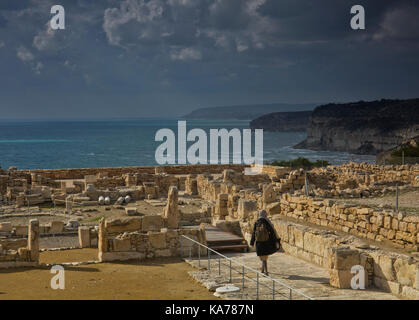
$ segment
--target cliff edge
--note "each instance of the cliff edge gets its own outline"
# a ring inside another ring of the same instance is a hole
[[[348,152],[358,154],[377,154],[383,151],[394,148],[401,144],[404,140],[412,138],[419,135],[419,99],[397,100],[383,100],[367,102],[361,101],[353,103],[337,104],[330,104],[319,106],[312,112],[307,129],[307,139],[293,147],[299,149],[326,150]]]
[[[267,114],[255,119],[250,122],[250,129],[263,129],[267,131],[306,131],[312,111],[300,111],[298,112],[276,112]]]

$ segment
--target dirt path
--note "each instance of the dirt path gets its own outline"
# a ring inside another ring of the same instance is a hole
[[[188,271],[194,270],[189,265],[179,259],[169,258],[165,259],[157,259],[139,263],[106,263],[77,266],[65,268],[65,290],[53,290],[50,286],[50,282],[54,274],[50,274],[50,268],[34,269],[25,268],[0,270],[0,299],[104,299],[151,299],[155,300],[164,299],[192,299],[196,300],[205,299],[216,299],[213,295],[195,281],[188,275]],[[83,250],[73,250],[41,253],[41,262],[50,263],[59,261],[68,262],[91,260],[96,256],[96,249]]]

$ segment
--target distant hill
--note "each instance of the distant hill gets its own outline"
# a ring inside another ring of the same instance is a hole
[[[377,154],[383,151],[394,148],[401,144],[404,140],[419,136],[419,99],[395,100],[387,100],[383,99],[369,102],[362,101],[350,103],[338,104],[330,104],[319,106],[312,112],[307,130],[307,139],[300,143],[295,148],[322,150],[342,151],[359,154]]]
[[[266,131],[306,131],[307,127],[309,123],[309,118],[312,112],[313,111],[299,111],[295,112],[278,112],[267,114],[255,119],[250,122],[250,129],[263,129]]]
[[[267,104],[245,105],[210,107],[197,109],[184,116],[183,118],[189,120],[195,119],[206,120],[251,120],[259,117],[263,115],[275,112],[282,112],[286,111],[290,112],[295,111],[300,111],[313,110],[316,104],[294,104],[279,103],[275,104]]]

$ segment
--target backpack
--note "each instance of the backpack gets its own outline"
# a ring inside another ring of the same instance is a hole
[[[267,241],[270,239],[269,232],[265,223],[261,222],[258,222],[256,226],[255,239],[258,242],[262,242]]]

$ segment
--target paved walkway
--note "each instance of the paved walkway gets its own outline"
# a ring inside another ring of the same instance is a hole
[[[357,290],[347,289],[338,289],[330,286],[328,270],[322,268],[284,253],[277,253],[269,257],[268,265],[270,277],[278,280],[312,298],[318,300],[326,299],[335,300],[393,300],[398,298],[392,294],[383,292],[376,289]],[[230,273],[229,262],[226,260],[221,260],[219,265],[219,261],[213,257],[211,260],[211,272],[207,273],[208,259],[201,259],[200,263],[201,267],[200,271],[196,271],[190,272],[191,276],[211,290],[213,290],[221,284],[225,284],[229,283]],[[246,271],[245,284],[244,290],[226,296],[227,299],[256,299],[256,273]],[[260,270],[260,262],[255,252],[248,253],[226,254],[226,255],[243,264],[258,271]],[[264,278],[260,278],[259,295],[259,299],[272,299],[272,281]],[[243,279],[240,266],[233,263],[232,283],[241,288]],[[279,284],[275,284],[275,299],[289,299],[289,289],[282,287]],[[292,299],[306,299],[302,296],[299,296],[297,292],[292,292]],[[190,262],[194,267],[198,267],[198,259],[194,259]]]

